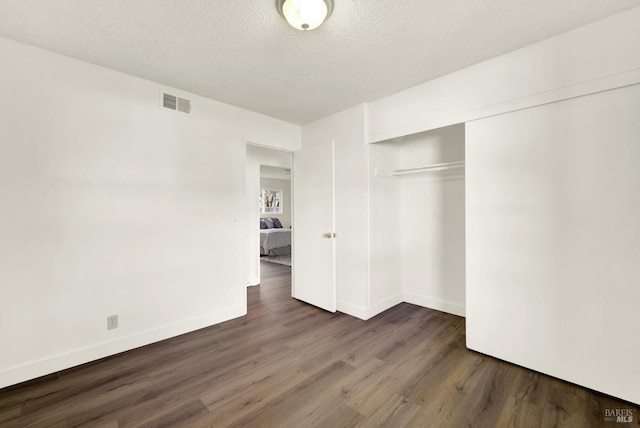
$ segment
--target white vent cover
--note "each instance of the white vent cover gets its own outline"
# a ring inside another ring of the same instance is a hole
[[[163,93],[163,107],[172,110],[177,111],[188,114],[190,113],[191,107],[190,100],[175,96],[167,93]]]

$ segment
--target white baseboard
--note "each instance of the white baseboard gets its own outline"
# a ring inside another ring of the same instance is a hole
[[[366,321],[367,320],[402,302],[402,295],[395,295],[380,302],[368,308],[350,304],[343,301],[337,301],[337,307],[338,311],[346,314]]]
[[[337,311],[341,312],[346,314],[363,320],[367,320],[367,308],[362,307],[341,301],[337,301]]]
[[[0,371],[0,389],[82,364],[143,346],[183,334],[246,315],[246,305],[233,308],[208,314],[176,323],[145,331],[128,336],[63,353],[9,368]]]
[[[439,299],[416,295],[404,292],[403,301],[420,306],[464,317],[466,316],[466,309],[464,305],[443,301]]]
[[[397,295],[392,296],[372,305],[367,311],[367,319],[369,319],[404,301],[402,293]]]

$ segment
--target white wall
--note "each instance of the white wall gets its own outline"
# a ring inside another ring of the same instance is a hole
[[[411,175],[401,180],[401,215],[399,224],[402,237],[402,278],[403,300],[415,304],[463,316],[465,315],[465,194],[464,167],[449,170]],[[400,165],[405,168],[459,161],[464,161],[465,130],[463,124],[407,136],[398,146],[401,153]]]
[[[469,123],[467,129],[467,342],[469,348],[636,403],[640,403],[640,366],[638,362],[640,343],[637,338],[640,266],[640,170],[637,163],[640,158],[640,84],[628,87],[502,115]]]
[[[245,260],[244,281],[246,286],[258,285],[260,281],[259,222],[260,215],[259,211],[258,198],[260,186],[260,166],[264,165],[292,169],[292,157],[291,152],[252,144],[246,144],[244,205],[245,213],[244,262]]]
[[[282,206],[282,214],[277,214],[273,213],[261,214],[260,217],[264,217],[279,218],[284,228],[291,228],[291,207],[292,203],[291,194],[291,180],[277,179],[261,177],[260,180],[260,186],[267,189],[282,190],[282,198],[281,202]]]
[[[0,39],[3,64],[0,73],[2,136],[0,147],[0,237],[0,326],[0,388],[12,384],[236,317],[246,313],[246,291],[242,284],[243,138],[286,147],[299,146],[300,127],[196,96],[171,90],[192,99],[193,113],[187,116],[160,108],[160,85],[6,40]],[[120,328],[106,331],[106,317],[118,313]]]
[[[367,162],[368,156],[364,133],[366,112],[363,104],[309,124],[302,126],[302,145],[306,146],[335,140],[336,208],[336,254],[337,310],[361,318],[367,318],[368,298],[368,177]]]
[[[375,169],[381,169],[385,170],[397,168],[400,163],[401,153],[396,142],[386,142],[369,146],[370,200],[370,222],[369,253],[370,261],[369,304],[367,308],[367,319],[403,301],[402,290],[402,235],[401,216],[402,208],[401,182],[395,179],[375,175]]]
[[[638,7],[464,69],[375,101],[368,104],[367,137],[370,142],[381,141],[506,112],[630,84],[640,82],[640,7]]]

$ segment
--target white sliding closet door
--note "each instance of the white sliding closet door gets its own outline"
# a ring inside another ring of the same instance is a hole
[[[470,122],[466,128],[467,288],[467,344],[469,348],[636,403],[640,403],[640,368],[638,361],[640,342],[637,338],[640,266],[640,120],[640,84]]]

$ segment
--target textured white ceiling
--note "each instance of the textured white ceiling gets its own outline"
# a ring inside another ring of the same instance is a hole
[[[360,103],[373,100],[630,8],[640,5],[639,0],[336,0],[333,15],[318,29],[304,33],[291,28],[277,12],[274,0],[0,0],[0,35],[16,40],[288,121],[303,124]]]

